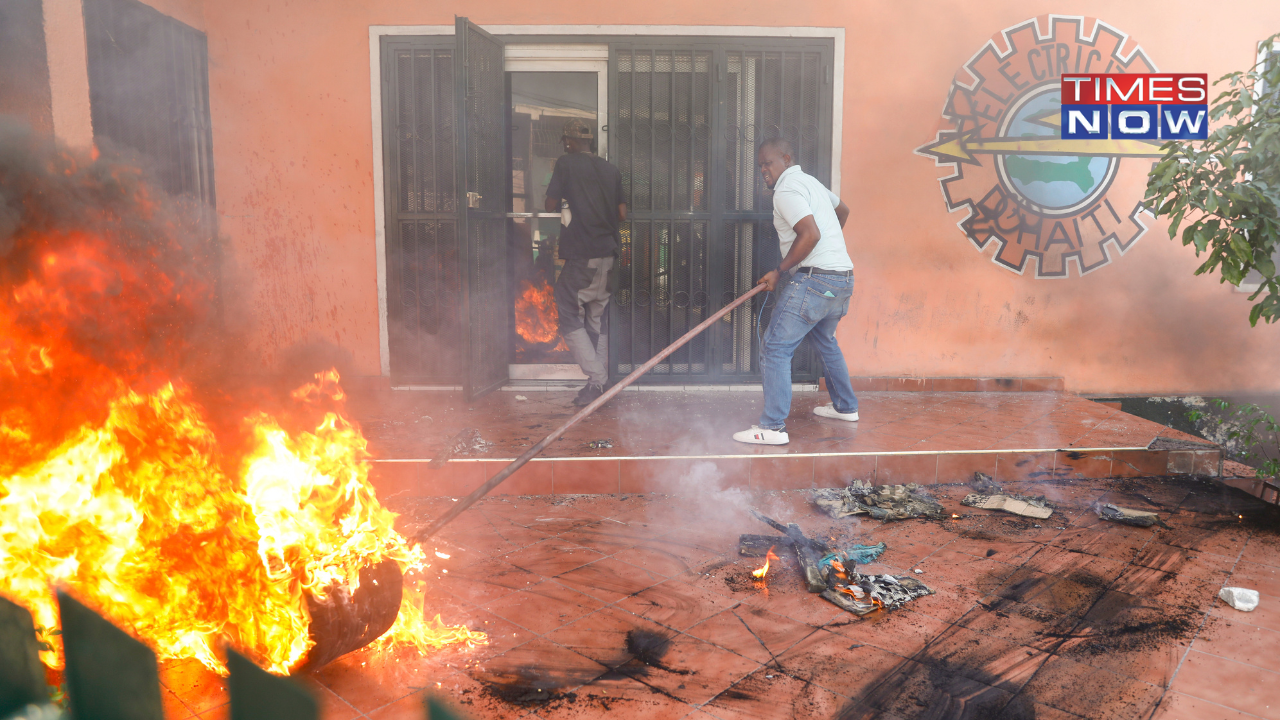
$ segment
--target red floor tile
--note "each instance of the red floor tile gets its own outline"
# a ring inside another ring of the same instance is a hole
[[[313,674],[313,678],[361,713],[368,713],[390,704],[415,692],[423,686],[432,673],[427,670],[423,661],[411,656],[417,652],[404,651],[381,653],[361,651],[342,657]]]
[[[589,596],[566,587],[553,580],[548,580],[486,604],[485,609],[511,622],[537,634],[544,634],[602,608],[604,604]]]
[[[643,683],[689,703],[699,705],[707,702],[734,686],[739,680],[760,667],[759,663],[691,636],[680,634],[673,638],[669,649],[663,658],[663,669],[656,670],[642,679]]]
[[[558,581],[606,603],[612,603],[637,593],[665,579],[660,575],[642,569],[614,558],[606,558],[556,576]]]
[[[1037,702],[1092,720],[1145,718],[1153,711],[1162,694],[1161,688],[1062,657],[1051,657],[1029,682],[1024,686],[1023,693]]]
[[[449,579],[441,581],[449,592],[467,601],[480,604],[494,600],[516,591],[525,589],[543,580],[539,575],[516,567],[507,562],[497,559],[490,559],[458,570],[449,574]]]
[[[554,577],[596,561],[604,557],[601,553],[563,538],[556,537],[544,540],[506,554],[502,559],[516,567],[546,577]]]
[[[770,668],[762,668],[745,677],[727,691],[720,694],[703,706],[701,711],[721,720],[771,720],[775,718],[836,718],[846,702],[845,698],[813,683],[807,682]]]
[[[997,466],[995,480],[999,483],[1022,480],[1039,480],[1052,477],[1054,466],[1054,455],[1050,453],[1000,453],[997,458]]]
[[[876,456],[830,456],[814,458],[814,486],[819,487],[844,487],[856,480],[868,482],[874,481],[876,461]]]
[[[814,469],[814,457],[758,457],[752,459],[749,465],[751,487],[756,490],[778,490],[801,489],[813,487]]]
[[[1150,720],[1202,720],[1210,718],[1217,720],[1251,720],[1257,716],[1249,715],[1225,706],[1220,705],[1179,693],[1169,692],[1164,696],[1159,708]]]
[[[617,601],[617,607],[681,632],[734,604],[732,600],[677,579],[671,579],[654,585],[642,591]]]
[[[226,680],[194,659],[166,664],[160,668],[160,681],[191,713],[199,715],[228,702]]]
[[[913,658],[918,662],[947,668],[970,679],[1013,693],[1019,691],[1049,657],[1045,652],[996,638],[986,637],[959,625],[954,625],[935,639],[920,653]]]
[[[624,664],[633,657],[628,650],[628,635],[635,631],[643,631],[657,636],[674,637],[672,631],[648,620],[612,606],[607,606],[598,611],[576,620],[549,633],[547,639],[571,649],[604,665],[614,667]]]
[[[619,493],[619,463],[615,460],[560,460],[552,463],[554,470],[553,492],[557,494],[606,493]]]
[[[1236,612],[1234,618],[1210,616],[1192,646],[1197,651],[1256,666],[1274,672],[1280,672],[1280,653],[1275,652],[1280,646],[1280,632],[1250,624],[1244,614]]]
[[[876,478],[876,485],[897,484],[933,484],[937,481],[938,454],[924,454],[922,455],[880,455],[877,461]]]
[[[1170,690],[1265,718],[1280,718],[1280,697],[1275,690],[1280,684],[1280,674],[1242,663],[1199,652],[1193,649],[1188,655],[1173,682]]]

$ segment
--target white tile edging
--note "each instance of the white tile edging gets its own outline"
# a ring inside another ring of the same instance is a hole
[[[797,453],[651,456],[586,456],[564,457],[533,457],[529,462],[623,460],[715,460],[722,459],[852,457],[881,456],[1001,454],[1026,453],[1099,452],[1148,451],[1148,447],[1107,447],[1103,448],[1082,448],[1058,449],[1042,448],[936,451],[872,451],[837,453]],[[375,463],[419,463],[430,462],[431,458],[387,458],[370,460]],[[451,458],[448,462],[512,462],[517,458]]]

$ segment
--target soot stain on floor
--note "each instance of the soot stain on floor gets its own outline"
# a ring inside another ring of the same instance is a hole
[[[641,628],[629,630],[617,658],[600,666],[598,671],[590,668],[554,668],[545,664],[498,668],[472,673],[487,696],[506,704],[527,707],[559,708],[568,705],[588,704],[608,711],[620,703],[636,702],[634,698],[609,696],[606,690],[591,687],[594,683],[623,679],[641,680],[657,671],[688,676],[692,671],[670,667],[663,661],[672,646],[672,635]],[[662,690],[649,686],[653,693],[665,694]]]

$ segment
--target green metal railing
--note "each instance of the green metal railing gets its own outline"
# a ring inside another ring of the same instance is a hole
[[[28,611],[0,596],[0,720],[165,720],[156,657],[149,648],[64,592],[57,592],[60,609],[65,660],[65,708],[52,702],[39,652],[42,643]],[[319,717],[317,702],[307,689],[290,678],[272,675],[229,647],[227,655],[230,720],[315,720]],[[434,720],[461,720],[460,716],[430,697],[424,703],[425,717]]]

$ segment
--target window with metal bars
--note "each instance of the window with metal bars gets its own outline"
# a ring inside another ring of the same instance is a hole
[[[136,0],[83,0],[92,121],[96,141],[135,152],[160,187],[173,196],[193,201],[201,218],[212,224],[215,201],[208,81],[208,56],[206,35]]]
[[[706,317],[751,288],[762,272],[780,262],[770,195],[755,165],[755,148],[764,138],[781,136],[790,140],[805,171],[830,184],[833,44],[829,41],[644,39],[611,44],[609,158],[622,172],[631,221],[624,227],[611,326],[611,374],[624,376]],[[739,383],[759,380],[759,345],[755,327],[758,312],[766,324],[769,310],[759,301],[740,309],[658,365],[644,381],[663,383]],[[795,354],[793,381],[816,382],[820,362],[806,344]]]

